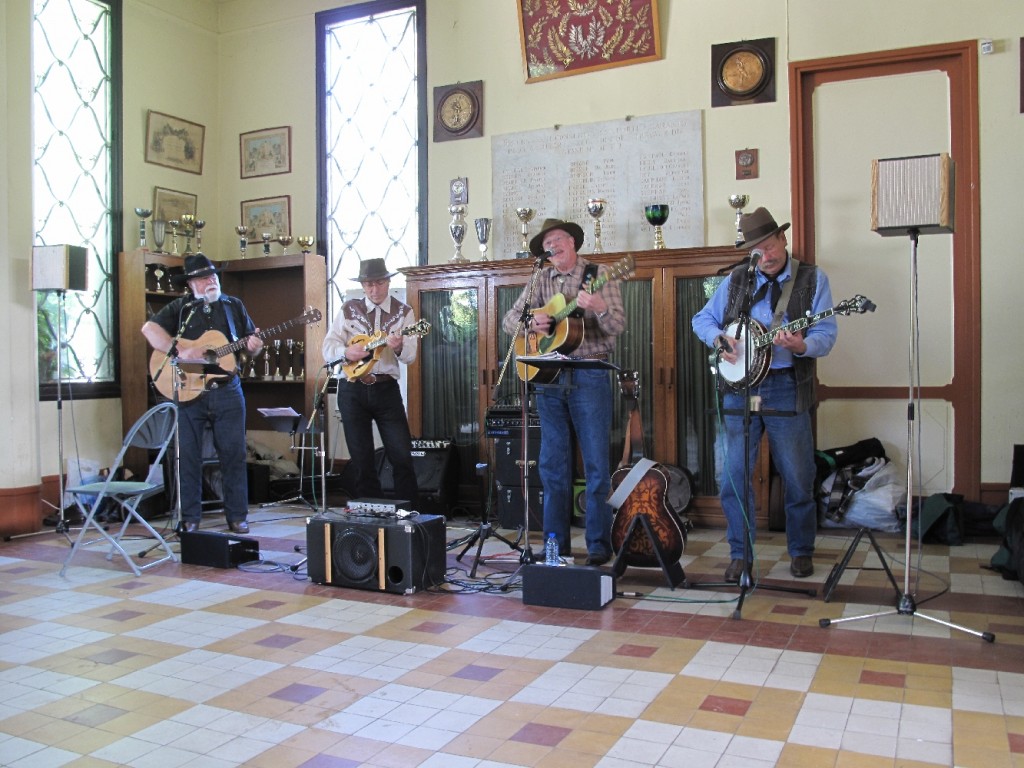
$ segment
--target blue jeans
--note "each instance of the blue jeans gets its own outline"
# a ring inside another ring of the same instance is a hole
[[[761,396],[761,413],[751,412],[749,443],[749,465],[752,473],[757,457],[762,434],[766,431],[772,459],[785,484],[784,500],[786,521],[787,548],[790,557],[813,555],[817,525],[817,509],[814,497],[814,483],[816,471],[810,411],[793,415],[796,399],[796,386],[792,371],[766,377],[750,394]],[[728,538],[732,559],[746,559],[744,544],[744,510],[748,507],[744,499],[753,500],[752,483],[747,485],[747,493],[744,498],[744,403],[742,394],[727,393],[723,399],[723,409],[730,415],[725,416],[725,452],[721,482],[721,501],[728,528]],[[748,529],[752,548],[755,538],[752,509]],[[765,411],[780,411],[778,416]]]
[[[572,468],[574,460],[571,431],[575,430],[584,464],[587,506],[585,515],[587,548],[590,555],[613,555],[611,539],[612,510],[607,501],[610,491],[609,441],[612,413],[612,393],[608,370],[565,369],[552,384],[537,386],[537,408],[541,423],[540,474],[544,492],[544,534],[555,532],[561,551],[568,552],[571,545],[570,529],[573,505]]]
[[[410,431],[398,381],[388,379],[369,385],[346,381],[339,382],[337,397],[346,442],[350,455],[350,462],[356,474],[355,487],[351,489],[356,498],[381,498],[382,492],[375,456],[373,426],[375,421],[387,457],[393,469],[395,499],[408,500],[416,509],[418,504],[418,485],[413,462]]]
[[[248,496],[246,458],[246,403],[240,382],[237,376],[228,383],[207,391],[195,400],[182,405],[179,410],[180,473],[182,522],[200,522],[202,513],[202,474],[204,429],[210,425],[223,481],[223,501],[226,520],[230,522],[246,520],[248,509]]]

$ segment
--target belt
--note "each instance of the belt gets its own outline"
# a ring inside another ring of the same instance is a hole
[[[213,379],[206,379],[204,386],[204,390],[214,390],[226,385],[233,381],[234,377],[232,375],[227,377],[221,377]]]
[[[397,381],[396,377],[390,374],[382,373],[379,374],[369,373],[363,376],[353,380],[352,379],[346,380],[350,383],[355,384],[362,384],[367,386],[390,381]]]
[[[794,373],[792,367],[783,367],[781,368],[774,368],[770,369],[766,375],[770,376]]]

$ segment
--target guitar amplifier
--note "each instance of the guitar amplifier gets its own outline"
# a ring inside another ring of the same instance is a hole
[[[521,407],[516,406],[497,406],[488,409],[485,415],[485,437],[521,437],[523,428],[523,419]],[[540,428],[540,421],[536,411],[531,409],[527,413],[527,428],[530,439],[539,438]]]

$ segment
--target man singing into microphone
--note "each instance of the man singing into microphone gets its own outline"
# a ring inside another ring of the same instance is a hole
[[[753,499],[751,478],[744,475],[756,463],[761,436],[766,431],[772,459],[784,482],[787,544],[791,574],[799,579],[812,576],[817,517],[814,484],[815,477],[814,442],[810,413],[815,403],[815,360],[828,354],[836,342],[838,327],[834,317],[829,317],[800,332],[778,331],[769,350],[751,350],[746,346],[749,334],[746,319],[754,320],[768,330],[809,314],[816,314],[832,307],[832,296],[827,275],[814,265],[802,264],[788,254],[786,232],[790,224],[778,225],[769,211],[762,207],[741,217],[740,226],[745,242],[737,247],[749,250],[749,262],[736,268],[692,320],[693,332],[726,363],[739,365],[741,375],[728,382],[718,375],[724,418],[724,451],[719,477],[721,503],[727,522],[731,561],[725,572],[725,581],[736,584],[745,570],[748,575],[753,562],[754,510],[747,507]],[[752,380],[758,361],[770,351],[771,365],[762,379]],[[745,397],[750,397],[749,462],[745,460]],[[744,362],[744,352],[751,363]]]
[[[574,430],[584,465],[587,505],[585,520],[586,525],[587,565],[603,566],[614,554],[611,541],[612,511],[607,501],[610,491],[610,468],[609,445],[613,403],[608,369],[563,367],[547,386],[536,385],[536,404],[541,426],[539,469],[544,492],[544,534],[556,533],[561,555],[571,554],[570,524],[574,500],[572,491],[574,455],[570,435]],[[561,325],[577,318],[564,318],[558,321],[546,310],[555,294],[563,294],[567,304],[576,298],[585,335],[577,348],[566,354],[579,359],[607,360],[615,346],[616,338],[625,328],[625,315],[618,283],[612,280],[591,294],[585,287],[589,281],[607,272],[608,267],[592,264],[576,254],[585,237],[579,224],[549,218],[529,243],[531,253],[543,263],[532,298],[527,287],[503,318],[502,326],[509,335],[520,332],[525,303],[529,298],[532,310],[526,321],[530,333],[553,335]]]
[[[203,366],[203,394],[181,403],[179,409],[179,431],[182,528],[188,533],[199,529],[202,511],[202,475],[204,432],[209,426],[223,480],[224,511],[230,531],[243,534],[250,532],[247,521],[248,503],[246,460],[246,406],[237,371],[223,369],[224,360]],[[181,331],[176,351],[178,362],[196,369],[199,363],[210,363],[203,356],[210,344],[193,343],[208,332],[216,332],[219,345],[245,338],[245,346],[252,355],[262,350],[263,343],[241,300],[221,293],[219,271],[205,255],[197,253],[184,256],[184,273],[171,278],[176,284],[186,282],[194,298],[184,296],[173,300],[142,326],[141,331],[153,349],[163,353],[170,351],[176,335]],[[173,375],[167,366],[162,374],[168,382]]]

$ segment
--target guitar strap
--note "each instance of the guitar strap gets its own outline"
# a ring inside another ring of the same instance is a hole
[[[657,462],[646,458],[642,458],[632,467],[622,482],[608,500],[608,504],[614,509],[619,509],[629,496],[643,477],[646,475],[647,471],[656,466]]]
[[[224,301],[224,313],[229,335],[229,341],[234,342],[239,338],[236,332],[235,324],[233,314],[234,307],[230,301]]]
[[[790,261],[792,265],[791,274],[791,279],[783,283],[780,296],[773,317],[770,330],[774,330],[782,325],[783,317],[788,306],[792,292],[800,262],[790,255]]]

